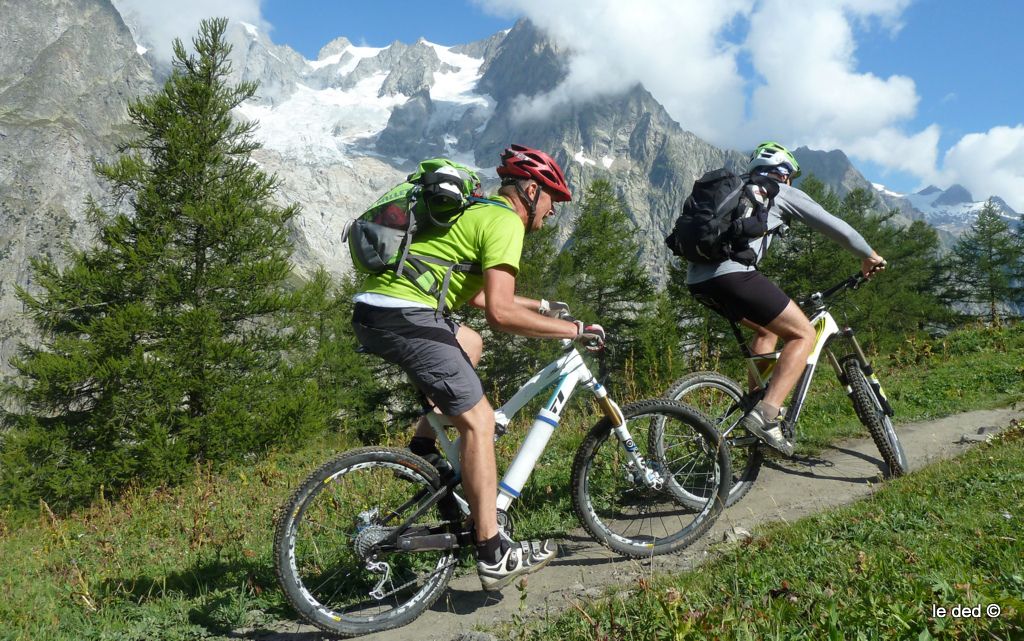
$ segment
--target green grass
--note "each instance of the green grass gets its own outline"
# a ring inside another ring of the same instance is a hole
[[[248,465],[217,472],[199,468],[191,482],[177,488],[137,489],[69,515],[51,515],[46,507],[19,513],[0,509],[0,639],[187,639],[224,637],[236,628],[295,618],[276,585],[271,554],[274,511],[306,474],[334,453],[356,445],[340,434],[289,453],[279,452]],[[921,419],[965,410],[1002,405],[1024,398],[1024,325],[1010,328],[958,332],[941,341],[909,345],[891,358],[876,358],[877,370],[894,402],[899,420]],[[560,535],[576,527],[569,492],[569,473],[575,449],[598,416],[589,408],[563,421],[513,511],[519,536]],[[838,384],[824,382],[835,378],[827,369],[820,372],[800,425],[803,447],[814,448],[840,437],[864,434]],[[508,462],[515,453],[530,420],[525,412],[498,446],[499,461]],[[838,594],[862,580],[852,574],[829,588]],[[949,585],[972,582],[953,573]],[[939,497],[923,483],[921,496]],[[959,546],[973,543],[973,534]]]
[[[746,545],[724,546],[715,559],[694,572],[647,581],[588,606],[569,611],[553,622],[528,628],[505,628],[498,631],[501,638],[578,640],[795,639],[1024,639],[1024,540],[1020,525],[1024,518],[1024,427],[1018,426],[1001,438],[959,457],[887,484],[867,500],[787,525],[768,526]],[[933,608],[980,607],[981,617],[936,616]],[[1000,608],[995,619],[985,615],[987,607]]]

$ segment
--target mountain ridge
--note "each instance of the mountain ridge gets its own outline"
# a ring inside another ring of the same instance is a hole
[[[315,61],[273,42],[260,28],[244,23],[230,23],[227,37],[234,47],[231,81],[259,80],[259,97],[239,108],[239,116],[261,122],[255,136],[264,145],[252,157],[281,181],[276,198],[281,204],[300,203],[301,211],[292,224],[296,269],[304,275],[323,265],[336,276],[349,272],[348,256],[340,240],[345,223],[392,185],[402,180],[417,160],[441,154],[479,168],[488,188],[497,186],[493,169],[503,148],[513,141],[547,150],[564,167],[576,198],[555,216],[560,243],[568,240],[583,188],[596,178],[608,178],[636,224],[641,258],[659,284],[666,283],[670,255],[662,243],[695,179],[708,170],[723,166],[743,171],[745,154],[713,146],[678,124],[650,92],[638,84],[621,93],[563,105],[543,119],[522,119],[522,103],[556,88],[566,75],[567,51],[553,43],[538,27],[524,19],[508,30],[475,42],[446,47],[422,40],[379,48],[355,46],[343,35],[322,46]],[[88,194],[103,197],[104,187],[92,172],[92,158],[112,158],[118,141],[130,131],[125,109],[131,99],[154,91],[170,70],[147,50],[109,0],[54,0],[42,4],[17,3],[5,22],[0,51],[0,252],[8,258],[0,269],[0,368],[6,368],[15,344],[27,335],[14,287],[31,287],[29,258],[45,253],[65,261],[64,246],[87,247],[94,234],[83,205]],[[872,188],[842,151],[796,150],[802,164],[842,195],[854,188]],[[879,195],[887,207],[900,207],[907,219],[924,217],[911,198]],[[957,211],[959,222],[969,219],[970,212]]]

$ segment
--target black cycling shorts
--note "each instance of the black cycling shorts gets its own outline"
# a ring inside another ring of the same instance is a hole
[[[688,285],[689,292],[700,302],[733,322],[746,319],[764,327],[780,315],[789,303],[791,298],[757,270],[725,274],[702,282]]]
[[[401,367],[420,391],[424,393],[446,416],[458,416],[473,408],[484,397],[482,384],[469,358],[457,341],[458,324],[433,310],[424,308],[384,308],[356,302],[352,323],[355,335],[365,350]]]

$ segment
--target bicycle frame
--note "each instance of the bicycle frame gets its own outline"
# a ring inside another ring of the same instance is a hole
[[[562,341],[567,351],[532,377],[504,404],[495,410],[496,439],[504,432],[513,417],[530,401],[553,384],[554,388],[544,407],[540,409],[516,455],[498,484],[497,509],[504,512],[519,495],[559,423],[562,412],[577,387],[581,385],[591,391],[605,415],[614,426],[612,430],[623,444],[636,470],[644,470],[644,481],[653,487],[659,487],[663,481],[657,472],[649,468],[629,432],[619,406],[609,397],[606,388],[598,382],[570,341]],[[448,437],[445,428],[451,424],[445,417],[437,413],[429,413],[427,417],[435,432],[439,443],[456,472],[456,479],[461,479],[461,466],[459,456],[460,436],[453,440]],[[465,515],[469,513],[468,503],[453,490],[452,494]]]
[[[784,419],[784,427],[793,435],[814,374],[821,356],[825,354],[841,383],[851,392],[838,359],[828,346],[837,336],[848,340],[885,414],[891,417],[894,412],[852,328],[848,326],[841,328],[826,307],[825,300],[835,293],[844,289],[857,287],[862,281],[855,276],[823,292],[817,292],[807,299],[803,307],[813,306],[814,311],[809,320],[816,333],[815,343],[806,363],[805,369],[793,392],[790,408]],[[778,351],[766,354],[752,354],[745,342],[737,324],[732,323],[733,332],[747,361],[748,372],[762,390],[768,385],[780,352]]]

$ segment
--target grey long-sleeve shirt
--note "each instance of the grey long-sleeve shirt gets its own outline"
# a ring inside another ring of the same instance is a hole
[[[769,212],[768,229],[773,230],[795,218],[828,237],[861,259],[871,256],[874,252],[863,236],[845,222],[829,213],[801,190],[786,184],[780,184],[780,189]],[[774,234],[768,234],[767,239],[755,238],[750,241],[750,247],[755,251],[756,259],[755,266],[749,266],[731,260],[716,264],[708,264],[688,263],[686,283],[691,284],[699,283],[729,273],[754,271],[771,244]]]

